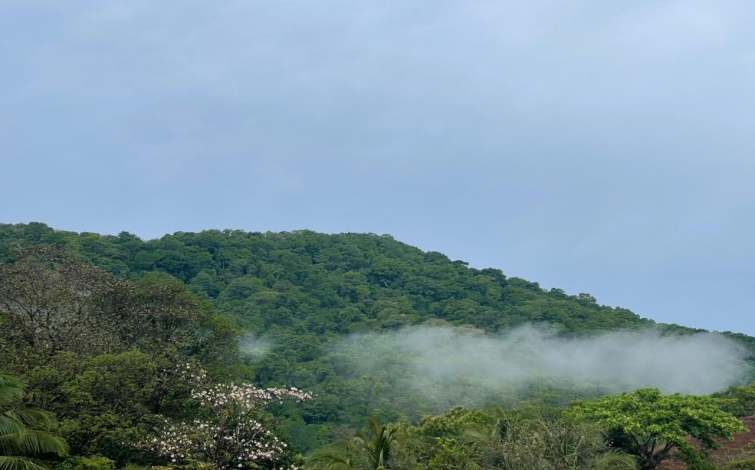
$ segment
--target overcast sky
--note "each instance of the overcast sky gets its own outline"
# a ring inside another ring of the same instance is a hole
[[[254,231],[308,229],[325,232],[371,232],[389,235],[425,250],[439,251],[479,268],[490,267],[573,294],[588,292],[605,304],[628,308],[645,317],[690,326],[755,334],[755,8],[750,0],[607,1],[533,0],[502,1],[390,0],[152,1],[0,0],[0,223],[39,221],[60,229],[115,234],[126,230],[147,239],[178,231],[233,228]]]

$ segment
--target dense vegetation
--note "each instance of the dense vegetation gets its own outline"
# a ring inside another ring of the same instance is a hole
[[[312,232],[256,233],[229,230],[174,234],[147,241],[125,232],[115,236],[58,231],[39,223],[0,226],[0,321],[4,333],[0,339],[0,370],[24,378],[28,388],[25,404],[55,413],[73,455],[122,464],[156,462],[155,450],[140,444],[147,435],[158,435],[167,424],[204,420],[214,427],[230,411],[203,406],[196,393],[198,386],[177,364],[206,372],[207,382],[201,389],[211,390],[223,383],[244,381],[274,391],[290,385],[313,392],[317,398],[293,405],[256,402],[244,411],[305,453],[329,445],[337,435],[349,435],[373,416],[372,436],[362,435],[363,449],[384,439],[415,435],[397,448],[393,467],[399,468],[399,457],[438,463],[427,468],[454,468],[453,458],[484,464],[494,449],[506,448],[508,440],[496,441],[490,449],[463,447],[471,424],[494,426],[502,421],[491,411],[468,415],[452,433],[429,434],[419,424],[422,416],[447,412],[452,403],[430,403],[397,381],[395,371],[405,366],[400,355],[368,373],[357,373],[349,364],[363,360],[359,343],[333,348],[345,335],[396,330],[427,323],[445,325],[478,335],[497,333],[522,324],[549,324],[561,335],[587,335],[615,329],[656,328],[673,335],[695,331],[676,325],[658,325],[625,309],[602,306],[589,294],[569,295],[558,289],[544,290],[536,283],[506,276],[498,269],[475,269],[436,252],[424,252],[385,235],[363,234],[324,235]],[[497,394],[470,406],[506,401],[509,405],[565,406],[574,398],[600,395],[599,387],[561,389],[558,384],[540,384],[536,387]],[[579,425],[546,418],[529,422],[527,426],[543,426],[556,440],[575,433],[590,434]],[[599,461],[607,450],[596,440],[583,459]],[[380,428],[380,419],[403,423],[404,433],[394,434],[391,427]],[[728,335],[755,351],[755,339],[737,333]],[[296,454],[281,448],[278,462],[296,462]],[[92,460],[65,464],[77,468],[96,468]],[[735,396],[726,403],[731,408],[750,406]],[[450,455],[435,456],[439,449],[447,449]],[[192,465],[210,458],[197,456]],[[345,446],[346,458],[355,449]],[[399,396],[384,391],[401,389]]]

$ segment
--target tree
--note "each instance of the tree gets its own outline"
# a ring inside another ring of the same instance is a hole
[[[156,414],[181,412],[181,402],[189,397],[190,385],[175,379],[171,372],[175,363],[189,361],[203,364],[216,374],[232,373],[230,366],[237,357],[237,329],[230,320],[215,315],[212,306],[191,294],[182,282],[164,273],[145,275],[137,283],[120,279],[79,259],[75,253],[54,247],[45,246],[16,250],[14,261],[0,265],[0,369],[23,377],[30,391],[26,401],[32,406],[54,412],[60,422],[60,432],[66,439],[74,454],[99,454],[122,464],[140,457],[128,443],[139,439],[143,427],[151,425]]]
[[[397,428],[381,422],[377,416],[373,415],[368,418],[367,432],[359,432],[351,439],[338,446],[327,448],[316,452],[307,460],[307,468],[330,470],[346,470],[350,469],[367,470],[381,470],[389,467],[391,448],[397,436]]]
[[[716,393],[713,396],[722,400],[724,404],[724,410],[740,417],[752,415],[755,411],[755,381],[747,385],[743,385],[733,386],[723,392]]]
[[[36,247],[16,251],[16,262],[0,264],[0,317],[7,323],[6,346],[0,349],[0,354],[24,360],[18,369],[27,369],[31,364],[47,363],[51,357],[61,350],[69,350],[85,355],[101,352],[109,352],[116,348],[110,330],[114,323],[101,314],[101,298],[118,286],[118,281],[108,274],[73,257],[70,253],[52,247]]]
[[[287,444],[278,439],[260,420],[260,413],[265,405],[286,400],[302,401],[313,399],[309,393],[293,388],[273,388],[261,389],[249,384],[236,385],[232,384],[205,385],[206,377],[205,372],[187,364],[185,373],[194,380],[196,386],[191,395],[203,408],[205,414],[191,422],[176,422],[166,419],[160,434],[147,443],[151,450],[170,461],[171,465],[187,465],[204,466],[208,464],[214,469],[240,469],[277,468],[286,451]]]
[[[148,274],[134,284],[118,278],[77,258],[72,252],[52,247],[44,246],[17,250],[15,263],[0,263],[0,321],[8,330],[0,344],[0,355],[9,358],[7,369],[25,370],[37,365],[49,363],[56,354],[67,350],[85,358],[105,354],[116,354],[135,349],[154,355],[192,356],[207,361],[223,362],[234,354],[237,334],[232,324],[215,316],[212,307],[192,294],[181,281],[165,274]]]
[[[392,444],[396,438],[396,428],[386,424],[381,423],[377,416],[373,415],[368,419],[368,429],[367,433],[359,432],[354,439],[354,443],[368,458],[369,468],[377,470],[385,467],[390,458],[390,452]]]
[[[501,408],[469,410],[458,407],[445,414],[423,418],[417,427],[404,422],[391,427],[398,430],[395,441],[391,443],[386,468],[397,470],[414,470],[421,468],[436,470],[477,470],[488,469],[511,470],[636,470],[635,458],[607,447],[597,426],[587,423],[574,423],[552,416],[544,417],[548,410],[534,409],[511,411]],[[331,449],[320,453],[320,460],[328,464],[313,467],[328,470],[351,469],[376,469],[364,458],[357,458],[367,452],[335,452]],[[314,459],[310,458],[307,468],[313,468],[311,464]],[[352,448],[357,450],[361,448],[352,444]]]
[[[613,446],[621,448],[637,457],[642,470],[655,470],[663,460],[671,458],[675,450],[687,462],[701,462],[710,449],[717,447],[715,438],[731,438],[735,433],[747,430],[738,419],[729,413],[722,411],[722,402],[712,397],[673,395],[663,396],[658,389],[642,389],[631,393],[604,397],[594,401],[577,403],[567,414],[573,418],[591,420],[601,425]],[[696,441],[696,447],[688,439]]]
[[[0,373],[0,470],[41,470],[45,468],[32,460],[33,456],[43,456],[52,454],[62,456],[68,451],[65,441],[51,432],[56,423],[51,414],[41,410],[20,407],[16,405],[25,394],[23,382],[15,377]]]
[[[493,468],[507,470],[539,470],[545,468],[561,470],[581,469],[586,470],[636,470],[636,464],[633,457],[610,449],[606,446],[598,429],[586,423],[574,423],[559,419],[545,419],[539,416],[532,416],[499,412],[499,417],[493,425],[473,426],[467,433],[481,458],[482,468]]]

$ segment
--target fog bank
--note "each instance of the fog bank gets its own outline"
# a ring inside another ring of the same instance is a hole
[[[419,327],[393,333],[352,335],[333,351],[332,357],[343,370],[350,369],[352,374],[369,374],[387,382],[384,393],[421,393],[429,399],[449,405],[466,404],[483,399],[525,392],[527,388],[539,385],[592,388],[612,393],[643,388],[660,388],[664,393],[710,394],[742,381],[749,370],[745,349],[722,335],[710,333],[681,336],[664,336],[658,331],[615,332],[584,338],[560,338],[549,330],[525,326],[498,336],[489,336],[448,327]]]

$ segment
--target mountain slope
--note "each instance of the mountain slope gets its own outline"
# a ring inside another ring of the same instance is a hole
[[[400,352],[374,367],[359,370],[351,366],[366,359],[360,344],[338,349],[344,335],[394,331],[422,324],[445,325],[471,335],[496,334],[524,324],[547,324],[563,336],[584,336],[606,331],[655,328],[666,334],[686,334],[698,331],[676,325],[657,324],[626,309],[600,305],[590,294],[568,295],[559,289],[543,290],[537,283],[506,276],[498,269],[475,269],[436,252],[425,252],[382,234],[322,234],[309,231],[261,233],[210,230],[197,233],[177,233],[147,242],[125,231],[116,236],[58,231],[40,223],[0,225],[0,260],[12,260],[15,248],[48,244],[67,247],[86,260],[121,277],[137,280],[149,273],[164,272],[182,281],[199,297],[213,304],[217,312],[235,320],[248,333],[240,347],[247,363],[253,366],[256,381],[264,386],[288,384],[315,391],[319,398],[287,416],[283,425],[302,449],[318,447],[336,424],[357,425],[375,408],[415,418],[424,413],[444,411],[453,404],[443,400],[434,406],[397,376],[407,377],[407,362]],[[489,400],[506,399],[554,405],[568,403],[573,397],[600,394],[600,384],[577,384],[567,391],[555,383],[542,383],[524,390],[497,391]],[[728,335],[755,352],[755,338],[737,334]]]
[[[42,224],[0,225],[0,256],[10,260],[13,248],[41,244],[60,244],[72,247],[95,265],[127,278],[138,278],[146,272],[163,271],[190,285],[195,293],[213,302],[221,312],[234,316],[251,330],[263,330],[277,325],[305,327],[317,333],[359,331],[375,328],[396,328],[438,317],[455,325],[468,323],[492,333],[525,322],[549,322],[565,332],[581,333],[618,328],[646,326],[654,323],[625,309],[602,306],[589,294],[571,296],[558,289],[542,290],[537,283],[507,277],[498,269],[472,269],[462,261],[452,261],[438,252],[424,252],[385,235],[363,234],[324,235],[309,231],[274,233],[250,233],[239,231],[209,231],[168,235],[156,240],[144,241],[123,231],[118,237],[56,231]]]

